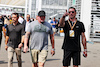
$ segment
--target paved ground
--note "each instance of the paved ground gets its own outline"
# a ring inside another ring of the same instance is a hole
[[[85,59],[82,55],[81,58],[81,66],[79,67],[100,67],[100,43],[96,43],[92,44],[87,44],[88,48],[88,57],[86,58]],[[63,37],[55,36],[55,40],[56,54],[53,56],[51,56],[50,52],[51,48],[50,41],[49,44],[49,51],[47,61],[45,65],[45,67],[62,67],[62,62],[63,52],[61,48],[63,41]],[[8,64],[7,59],[7,51],[4,50],[4,39],[3,39],[1,48],[0,53],[0,67],[7,67],[7,62]],[[30,53],[25,53],[27,54],[23,53],[22,54],[22,66],[25,67],[32,67]],[[14,58],[13,65],[14,67],[18,67],[17,64],[16,57],[14,54]],[[72,63],[70,67],[74,67],[72,65]],[[83,50],[83,45],[82,47],[82,52]]]

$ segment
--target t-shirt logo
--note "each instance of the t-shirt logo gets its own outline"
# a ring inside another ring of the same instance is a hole
[[[34,32],[47,32],[47,27],[42,24],[38,24],[40,25],[36,25],[34,28]]]
[[[79,26],[76,26],[76,28],[79,28]]]

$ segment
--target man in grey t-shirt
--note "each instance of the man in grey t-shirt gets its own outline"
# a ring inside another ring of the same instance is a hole
[[[35,21],[31,23],[30,24],[27,30],[25,35],[24,46],[24,52],[26,52],[28,48],[27,46],[28,40],[29,35],[32,35],[30,36],[31,38],[31,43],[30,47],[31,51],[31,55],[33,64],[33,67],[38,67],[37,63],[39,63],[39,67],[44,67],[44,64],[46,60],[48,52],[48,35],[50,35],[50,38],[52,46],[51,54],[54,55],[55,54],[54,47],[54,37],[52,27],[48,22],[45,22],[45,11],[42,10],[38,12],[38,20]]]

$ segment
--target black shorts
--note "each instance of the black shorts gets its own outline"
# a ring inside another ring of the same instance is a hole
[[[63,62],[63,66],[70,66],[71,58],[73,58],[73,65],[77,65],[76,66],[80,65],[80,52],[78,51],[68,51],[64,50]]]

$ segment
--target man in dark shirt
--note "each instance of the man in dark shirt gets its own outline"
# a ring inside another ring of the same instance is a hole
[[[18,67],[22,67],[21,54],[21,47],[23,46],[24,40],[24,33],[25,35],[24,29],[24,25],[23,25],[18,22],[18,17],[19,19],[18,13],[12,13],[12,21],[13,23],[8,26],[6,36],[6,40],[5,45],[6,43],[5,49],[7,50],[8,48],[8,67],[13,67],[13,56],[15,51],[18,63]]]
[[[0,15],[0,47],[1,45],[2,35],[2,31],[4,24],[2,20],[2,15]]]
[[[71,56],[73,59],[73,67],[78,67],[79,64],[80,66],[80,53],[81,49],[80,44],[80,34],[82,37],[82,43],[84,48],[84,52],[83,52],[85,57],[87,57],[87,52],[86,41],[85,32],[84,34],[85,31],[84,24],[81,22],[77,20],[75,16],[76,16],[76,9],[74,7],[70,7],[68,11],[68,12],[67,14],[67,9],[63,16],[60,20],[60,26],[62,26],[64,30],[64,34],[65,34],[64,40],[62,48],[64,50],[63,63],[63,67],[66,67],[70,66]],[[66,21],[65,22],[65,17],[68,16],[69,14],[69,19]]]

